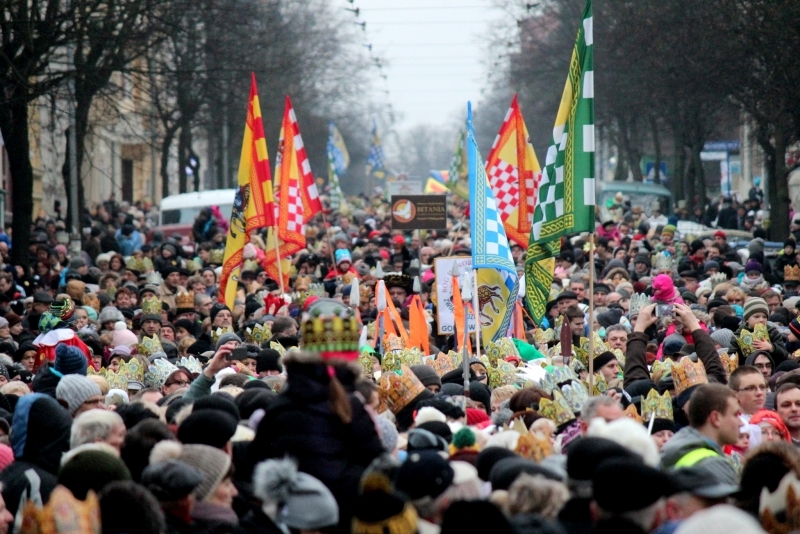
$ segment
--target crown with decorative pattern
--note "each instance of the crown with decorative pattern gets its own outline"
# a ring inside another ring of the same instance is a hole
[[[788,534],[798,532],[800,528],[800,482],[796,473],[791,469],[783,477],[774,491],[770,492],[768,487],[762,487],[759,499],[759,516],[763,531],[773,534]]]
[[[673,364],[674,364],[673,360],[669,359],[664,360],[657,360],[652,364],[651,369],[651,376],[654,382],[658,383],[657,382],[666,377],[671,376]]]
[[[606,380],[604,376],[600,373],[595,373],[592,385],[592,391],[591,395],[596,396],[605,395],[608,390],[608,385]],[[588,391],[588,387],[589,389],[588,377],[587,380],[582,380],[582,382],[586,387]]]
[[[274,350],[278,352],[280,356],[281,356],[285,355],[287,350],[282,344],[275,341],[270,341],[269,344],[269,348]]]
[[[203,368],[201,362],[193,356],[184,357],[179,358],[178,367],[182,367],[185,368],[191,372],[193,376],[198,375],[203,372]]]
[[[398,371],[388,372],[382,374],[379,380],[378,386],[379,396],[393,414],[397,414],[426,389],[421,382],[407,366],[403,365]]]
[[[663,395],[659,395],[655,389],[651,389],[646,398],[642,399],[641,403],[642,411],[642,421],[649,422],[651,418],[674,420],[673,407],[672,399],[670,394],[667,390]]]
[[[520,355],[516,346],[511,338],[507,337],[502,337],[496,341],[489,341],[485,346],[485,353],[492,365],[500,361],[504,361],[509,356],[514,356],[520,359]]]
[[[544,330],[540,328],[536,328],[534,331],[534,341],[538,344],[542,345],[547,343],[555,338],[555,333],[553,329],[548,329]]]
[[[544,398],[540,400],[539,409],[539,413],[543,416],[555,422],[557,427],[576,419],[574,412],[572,408],[559,389],[553,390],[553,400]]]
[[[360,331],[357,319],[351,309],[347,308],[335,314],[321,314],[306,318],[301,326],[301,332],[304,350],[320,354],[323,359],[341,359],[351,361],[358,359]]]
[[[374,365],[376,354],[373,348],[368,346],[363,346],[360,350],[358,358],[359,363],[363,369],[364,376],[368,377],[372,377],[374,372]]]
[[[151,387],[161,388],[169,377],[170,375],[179,370],[178,367],[172,364],[167,360],[163,358],[159,358],[149,365],[148,370],[145,374],[144,379],[146,386]]]
[[[766,324],[756,324],[752,332],[744,328],[739,335],[735,337],[743,354],[747,356],[756,352],[757,350],[754,344],[755,341],[762,341],[769,342],[770,340],[769,333]]]
[[[384,335],[382,342],[384,353],[385,354],[391,351],[400,351],[404,349],[405,345],[402,338],[392,333],[388,333]]]
[[[215,347],[218,340],[222,335],[229,333],[234,333],[233,327],[229,326],[224,328],[220,327],[211,330],[210,334],[212,342]]]
[[[649,298],[646,294],[638,293],[634,293],[630,300],[628,316],[633,317],[637,316],[642,308],[650,304]]]
[[[263,343],[269,340],[272,336],[271,328],[267,325],[263,324],[256,324],[255,326],[246,328],[244,334],[244,341],[246,342],[255,344],[259,346]]]
[[[50,495],[46,505],[38,505],[32,500],[28,500],[22,509],[22,523],[19,530],[20,534],[56,534],[60,533],[71,534],[100,534],[101,530],[99,504],[95,492],[89,489],[84,501],[75,498],[69,489],[62,485],[57,485]]]
[[[739,364],[739,358],[737,353],[729,354],[729,349],[725,348],[718,350],[719,357],[727,375],[730,376],[731,373],[738,368]]]
[[[125,269],[133,271],[138,274],[140,274],[151,271],[153,268],[153,264],[149,258],[132,256],[128,260],[125,265]]]
[[[514,451],[520,456],[536,462],[540,462],[545,458],[549,456],[553,453],[553,446],[548,438],[537,433],[527,431],[521,432]],[[522,424],[523,429],[526,426]]]
[[[669,272],[673,271],[674,265],[674,259],[672,255],[667,252],[656,253],[653,264],[656,273]]]
[[[585,401],[590,397],[587,389],[581,381],[572,381],[561,386],[560,390],[567,402],[568,402],[574,413],[579,413],[581,410]]]
[[[202,262],[197,259],[191,259],[187,261],[185,266],[188,271],[193,274],[202,269]]]
[[[164,352],[158,336],[154,335],[151,337],[143,336],[143,337],[140,343],[136,345],[137,349],[137,353],[147,358],[158,352]]]
[[[215,248],[210,251],[209,259],[208,264],[220,266],[224,263],[224,249]]]
[[[455,363],[450,353],[446,354],[439,352],[435,359],[430,362],[431,367],[436,371],[437,375],[441,377],[448,372],[455,370],[457,368]]]
[[[795,266],[786,265],[784,268],[784,282],[791,282],[800,283],[800,265],[793,265]]]
[[[727,282],[728,279],[725,273],[716,273],[712,275],[708,278],[709,285],[713,293],[714,290],[719,284]]]
[[[493,389],[506,385],[512,384],[518,380],[517,372],[517,368],[512,364],[503,360],[498,360],[488,368],[488,385]]]
[[[176,307],[179,313],[185,313],[185,311],[194,311],[194,291],[179,291],[176,296]]]
[[[141,362],[136,357],[132,357],[128,361],[122,360],[119,363],[118,374],[123,376],[127,379],[128,389],[142,389],[144,386],[144,368]]]
[[[308,280],[308,282],[300,282],[299,287],[296,287],[297,290],[290,295],[292,302],[298,303],[302,307],[307,299],[311,297],[325,298],[327,295],[323,283],[310,283],[310,277],[298,277],[298,280]]]
[[[158,271],[153,271],[146,276],[145,282],[147,285],[151,285],[157,287],[163,283],[163,279],[161,275]]]
[[[553,366],[549,368],[544,376],[541,380],[541,386],[549,395],[562,384],[570,382],[574,380],[578,380],[578,377],[571,367],[563,366]]]
[[[618,362],[621,369],[624,369],[625,361],[626,360],[625,353],[621,350],[623,349],[610,349],[609,347],[609,351],[613,353],[616,357]]]
[[[643,422],[642,418],[639,414],[634,404],[630,404],[623,412],[623,415],[632,419],[640,424]]]
[[[141,302],[142,317],[143,321],[146,316],[157,316],[159,321],[161,320],[161,316],[162,306],[161,300],[157,297],[153,296],[149,296],[144,298]]]
[[[679,395],[687,389],[694,386],[708,383],[707,375],[704,367],[701,361],[695,363],[688,357],[683,357],[677,362],[673,363],[672,368],[672,377],[674,382],[675,394]]]

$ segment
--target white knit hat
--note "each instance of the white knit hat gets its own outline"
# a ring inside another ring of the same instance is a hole
[[[96,396],[102,396],[101,390],[92,380],[85,376],[73,374],[69,374],[62,377],[56,388],[56,399],[65,402],[70,415],[74,415],[81,405],[91,397]]]

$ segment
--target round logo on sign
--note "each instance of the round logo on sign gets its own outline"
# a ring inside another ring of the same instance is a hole
[[[416,215],[416,206],[410,201],[405,198],[394,203],[392,210],[394,219],[402,223],[407,223],[413,220]]]

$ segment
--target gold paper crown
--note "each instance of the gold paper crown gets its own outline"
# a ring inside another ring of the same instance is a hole
[[[381,398],[392,413],[397,414],[404,408],[414,399],[426,389],[421,382],[407,366],[403,365],[399,371],[389,372],[382,374],[379,383],[379,393]]]
[[[371,347],[362,347],[359,354],[358,360],[363,369],[363,373],[365,377],[372,377],[374,372],[374,364],[375,354]]]
[[[224,261],[224,249],[215,248],[210,251],[209,264],[216,265],[222,265]]]
[[[200,270],[202,269],[202,262],[196,259],[191,259],[186,262],[186,269],[191,273],[195,273]]]
[[[94,491],[89,491],[84,501],[77,500],[66,487],[58,484],[52,492],[46,505],[40,508],[32,500],[28,500],[22,510],[22,524],[19,530],[20,534],[101,534],[99,504]]]
[[[553,445],[547,437],[541,436],[537,433],[533,433],[526,430],[525,432],[521,432],[514,452],[523,457],[537,462],[541,462],[545,458],[553,453]],[[523,423],[522,428],[526,427]]]
[[[269,340],[272,336],[271,328],[264,324],[256,324],[252,329],[248,327],[244,333],[244,338],[245,342],[252,343],[261,346],[261,344]]]
[[[290,295],[292,302],[298,303],[302,307],[307,299],[313,296],[321,298],[325,298],[327,295],[323,284],[319,283],[309,283],[306,289],[295,291]]]
[[[672,399],[670,394],[667,390],[663,395],[659,395],[655,389],[651,389],[646,398],[641,401],[642,411],[642,418],[643,422],[649,422],[651,418],[674,420]]]
[[[132,255],[126,263],[125,269],[135,271],[139,273],[143,273],[151,271],[153,267],[152,263],[149,258],[139,257],[141,258],[133,257]]]
[[[178,362],[178,367],[183,367],[187,369],[194,375],[199,375],[203,371],[201,362],[193,356],[185,357],[185,356],[180,358]]]
[[[128,389],[132,389],[131,386],[136,385],[143,387],[144,385],[144,366],[135,356],[127,361],[121,360],[119,364],[118,374],[123,376],[126,378],[128,385]]]
[[[560,390],[567,402],[575,413],[579,413],[582,409],[584,403],[589,397],[588,390],[581,381],[573,381],[561,386]]]
[[[286,349],[282,344],[275,341],[270,341],[269,345],[269,349],[270,348],[277,351],[281,356],[285,355],[286,351]]]
[[[151,296],[143,298],[141,304],[142,315],[158,315],[160,318],[162,307],[161,301],[158,297]]]
[[[787,264],[784,268],[784,282],[800,282],[800,265],[791,266]]]
[[[176,309],[189,309],[194,310],[194,295],[193,291],[179,291],[176,296]]]
[[[105,378],[109,385],[109,389],[120,389],[127,392],[128,388],[128,378],[124,375],[102,367],[99,372],[95,371],[90,365],[87,371],[87,376],[97,375]]]
[[[452,371],[456,369],[456,365],[449,353],[447,354],[440,352],[433,361],[430,362],[431,367],[436,371],[437,375],[441,377],[448,372]]]
[[[137,346],[137,353],[147,358],[155,353],[159,352],[163,352],[163,348],[157,335],[153,335],[152,337],[143,336],[141,342]]]
[[[534,330],[534,341],[538,344],[542,345],[554,339],[554,329],[549,329],[543,330],[539,328]]]
[[[701,361],[695,363],[688,357],[684,357],[672,365],[672,377],[674,382],[675,394],[679,395],[684,391],[690,387],[708,383],[707,374]]]
[[[649,298],[646,294],[634,293],[630,300],[628,316],[631,317],[637,316],[642,308],[650,304]]]
[[[625,363],[625,355],[622,349],[610,349],[609,347],[609,351],[613,353],[616,357],[618,362],[621,369],[624,369]]]
[[[658,274],[662,271],[673,271],[673,257],[667,253],[662,252],[656,254],[654,264],[655,270]]]
[[[218,339],[223,335],[227,333],[234,333],[233,327],[229,326],[224,328],[220,327],[214,330],[211,330],[210,334],[211,336],[212,344],[216,346]]]
[[[405,345],[402,339],[398,336],[392,333],[384,334],[384,337],[382,341],[383,345],[384,353],[385,354],[391,351],[400,351],[404,349]]]
[[[596,396],[605,395],[608,390],[608,386],[607,382],[604,377],[601,373],[595,373],[593,383],[592,396]],[[589,389],[588,379],[581,382]]]
[[[368,305],[371,299],[372,295],[372,289],[365,284],[359,284],[360,301],[360,305],[364,306]]]
[[[485,353],[492,365],[498,362],[505,361],[505,358],[512,356],[520,357],[518,350],[510,337],[502,337],[496,341],[491,341],[486,344],[485,349]]]
[[[739,359],[737,353],[729,354],[727,348],[723,349],[719,349],[718,353],[722,364],[728,376],[739,366]]]
[[[360,329],[358,323],[351,310],[347,309],[339,314],[321,315],[306,319],[301,326],[301,331],[304,349],[321,355],[325,358],[332,358],[356,360],[359,347]]]
[[[754,344],[755,341],[764,341],[769,342],[770,340],[767,326],[763,324],[757,324],[752,332],[744,328],[739,335],[735,337],[742,352],[746,357],[757,351]]]
[[[497,360],[495,364],[489,367],[488,372],[488,385],[493,389],[506,385],[513,384],[517,379],[517,368],[512,364],[503,360]]]
[[[575,419],[574,413],[568,401],[565,399],[560,390],[557,389],[553,391],[553,400],[544,398],[540,400],[539,413],[543,416],[555,422],[557,426],[567,423]]]
[[[656,360],[652,365],[651,370],[651,374],[653,381],[657,383],[662,379],[666,377],[671,376],[673,364],[673,360],[669,359],[664,360]]]
[[[643,422],[642,418],[639,414],[634,404],[630,404],[623,412],[624,416],[632,419],[640,424]]]

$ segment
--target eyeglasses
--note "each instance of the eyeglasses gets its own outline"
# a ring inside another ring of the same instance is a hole
[[[190,382],[185,380],[176,380],[178,381],[174,381],[167,384],[165,384],[165,386],[178,385],[181,387],[189,386]]]
[[[754,366],[758,369],[772,369],[773,367],[774,366],[770,363],[755,363]]]
[[[742,388],[738,389],[738,391],[743,392],[752,393],[758,391],[767,391],[768,389],[769,388],[765,385],[751,385],[753,386],[749,386]]]

